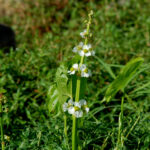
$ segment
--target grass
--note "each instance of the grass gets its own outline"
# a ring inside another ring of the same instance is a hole
[[[0,54],[0,87],[7,91],[5,94],[8,100],[7,105],[9,112],[3,115],[4,123],[4,134],[10,137],[10,141],[5,140],[6,144],[6,149],[10,150],[15,149],[22,150],[31,149],[35,150],[39,149],[44,150],[66,150],[63,117],[63,113],[56,117],[56,112],[49,113],[47,106],[47,92],[50,87],[55,81],[55,74],[59,65],[69,63],[72,59],[73,54],[70,50],[81,40],[79,34],[85,27],[84,19],[86,19],[88,13],[91,8],[94,12],[93,22],[90,29],[93,33],[92,43],[96,53],[96,57],[89,58],[87,63],[93,71],[93,77],[88,79],[88,85],[85,93],[85,97],[88,101],[90,106],[90,113],[85,118],[84,125],[80,129],[80,138],[83,145],[83,150],[115,149],[118,135],[118,119],[121,109],[121,101],[122,93],[118,92],[115,97],[113,97],[109,103],[102,102],[109,84],[113,82],[114,76],[118,75],[122,67],[131,59],[137,57],[144,57],[144,64],[137,70],[137,74],[126,88],[126,93],[129,99],[125,97],[124,102],[124,114],[123,127],[124,149],[141,150],[149,150],[150,144],[150,102],[150,56],[150,18],[149,1],[137,0],[125,1],[121,0],[93,1],[89,2],[85,1],[70,1],[66,4],[59,3],[50,3],[48,0],[44,1],[40,0],[31,2],[27,0],[23,2],[19,2],[15,5],[9,1],[4,6],[3,0],[0,0],[0,8],[7,10],[4,15],[0,15],[0,22],[7,24],[12,26],[16,33],[17,43],[18,47],[17,51],[12,51],[6,55],[1,49]],[[68,134],[69,144],[71,148],[71,117],[67,119],[68,125]]]

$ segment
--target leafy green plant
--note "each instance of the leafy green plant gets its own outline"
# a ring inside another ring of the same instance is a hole
[[[133,79],[137,74],[138,76],[137,71],[143,62],[143,58],[136,58],[130,61],[124,66],[120,72],[120,73],[116,78],[109,86],[106,92],[104,100],[105,98],[108,103],[112,97],[113,99],[113,96],[115,96],[117,92],[121,90],[123,93],[125,89],[125,88],[132,79]]]
[[[122,69],[120,73],[112,83],[111,83],[106,91],[105,97],[104,99],[105,101],[105,98],[108,103],[112,97],[113,98],[116,94],[117,92],[121,90],[123,93],[122,99],[121,102],[121,111],[119,115],[118,124],[119,125],[118,132],[118,139],[116,148],[115,148],[116,150],[123,149],[124,140],[123,129],[123,113],[124,105],[125,89],[126,87],[133,78],[137,75],[138,75],[137,71],[140,67],[143,62],[143,58],[136,58],[132,60],[127,63]],[[110,72],[110,69],[109,70]]]

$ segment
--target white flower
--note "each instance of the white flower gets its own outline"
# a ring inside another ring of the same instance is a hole
[[[84,42],[80,42],[78,46],[74,47],[72,51],[75,53],[80,52],[82,49],[84,44],[82,43]]]
[[[75,111],[74,107],[74,103],[72,99],[71,98],[68,102],[68,112],[69,114],[73,114]]]
[[[81,110],[77,111],[75,111],[74,114],[76,118],[81,118],[83,115],[83,111]]]
[[[75,73],[78,69],[79,65],[77,64],[73,64],[73,65],[69,71],[68,72],[70,75],[75,74]]]
[[[88,113],[89,112],[89,108],[87,107],[85,107],[85,112]]]
[[[68,104],[69,106],[73,106],[74,104],[73,100],[71,99],[69,99]]]
[[[85,64],[82,64],[81,68],[80,66],[81,73],[81,77],[87,77],[91,76],[91,71],[87,68]]]
[[[83,111],[81,109],[81,104],[79,102],[75,102],[74,105],[75,112],[72,114],[77,118],[79,118],[83,116]]]
[[[63,110],[65,113],[68,109],[68,103],[65,102],[63,105]]]
[[[75,108],[72,106],[68,108],[68,113],[70,114],[74,114],[75,112]]]
[[[87,34],[87,30],[85,29],[84,31],[80,33],[80,35],[82,38],[86,38],[85,37]]]
[[[82,110],[87,113],[89,112],[89,108],[88,108],[86,100],[83,99],[78,102],[82,105],[81,106]]]
[[[79,101],[79,102],[81,106],[86,105],[87,105],[87,104],[86,100],[83,99]]]
[[[73,115],[77,118],[79,118],[83,116],[83,111],[81,109],[81,104],[78,102],[74,102],[74,106],[69,107],[68,109],[68,113]]]
[[[70,99],[67,104],[66,101],[63,105],[63,110],[64,112],[68,111],[68,113],[73,115],[77,118],[78,118],[82,117],[84,112],[88,113],[89,111],[89,109],[87,105],[87,102],[83,99],[78,102],[74,102],[72,101],[74,100]]]
[[[84,55],[88,57],[89,56],[95,55],[95,53],[92,49],[92,48],[91,44],[87,44],[89,45],[84,45],[82,50],[78,52],[80,53],[79,54],[80,56],[84,56]]]
[[[63,111],[66,112],[68,110],[70,110],[68,109],[74,105],[74,101],[73,103],[72,99],[70,99],[67,104],[66,101],[63,105]]]
[[[74,105],[75,107],[80,108],[81,108],[81,104],[79,102],[75,102]]]

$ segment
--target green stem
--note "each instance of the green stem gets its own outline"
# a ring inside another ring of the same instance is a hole
[[[5,148],[4,137],[3,128],[3,124],[2,111],[2,94],[0,94],[0,120],[1,134],[1,144],[2,150],[6,149]]]
[[[123,95],[121,103],[121,148],[123,148],[124,139],[123,134],[123,116],[124,102],[124,95]]]
[[[79,102],[80,90],[80,83],[81,81],[79,77],[77,80],[76,93],[75,102]]]
[[[67,146],[69,150],[70,149],[69,146],[68,140],[67,127],[67,117],[68,116],[64,115],[64,132],[65,138],[66,148]]]
[[[75,116],[73,114],[72,119],[73,117],[73,122],[72,135],[72,150],[77,150],[77,120]]]
[[[83,63],[84,59],[84,54],[81,58],[80,63],[80,67]]]
[[[121,102],[121,111],[119,115],[119,125],[118,134],[118,138],[116,150],[121,150],[123,147],[123,141],[124,143],[123,139],[124,141],[123,136],[123,109],[124,101],[124,97],[123,95]]]
[[[78,138],[77,137],[77,128],[78,124],[77,121],[78,121],[76,117],[73,115],[73,121],[72,136],[72,150],[77,150],[77,145],[78,147],[77,142]],[[79,102],[80,90],[80,83],[81,81],[79,77],[77,80],[76,91],[75,102]]]
[[[72,135],[72,150],[77,150],[78,145],[79,141],[79,134],[77,134],[78,124],[78,120],[73,114],[73,120]],[[80,94],[80,89],[81,79],[79,76],[77,80],[76,91],[75,102],[79,102]],[[92,13],[90,13],[89,16],[89,22],[87,24],[87,34],[89,34],[89,30],[91,22],[91,17]],[[82,56],[80,62],[80,67],[83,63],[84,61],[84,56]],[[86,45],[88,41],[88,36],[86,36],[84,44]],[[79,145],[79,149],[81,150],[81,148]]]

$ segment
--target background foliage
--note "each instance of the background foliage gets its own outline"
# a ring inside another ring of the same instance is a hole
[[[85,117],[84,128],[81,129],[81,139],[85,150],[113,149],[116,145],[118,129],[118,116],[120,112],[120,102],[122,93],[118,92],[109,103],[102,101],[105,95],[106,90],[109,84],[114,81],[114,76],[118,75],[122,67],[131,59],[137,57],[144,57],[144,62],[141,67],[137,70],[137,74],[127,86],[126,91],[128,98],[125,99],[124,113],[125,117],[124,122],[124,134],[125,138],[124,149],[133,149],[148,150],[150,146],[150,91],[150,18],[150,5],[149,0],[111,0],[91,1],[85,0],[81,1],[65,0],[61,1],[39,0],[34,1],[27,0],[23,1],[9,0],[0,0],[0,22],[12,26],[16,33],[17,45],[17,50],[7,54],[0,50],[0,87],[6,90],[5,96],[7,97],[9,112],[4,115],[4,124],[5,134],[10,136],[10,141],[6,141],[7,149],[15,149],[22,150],[31,149],[35,150],[39,149],[44,150],[50,149],[61,150],[66,150],[63,131],[63,113],[56,117],[55,109],[50,114],[46,103],[48,99],[47,93],[50,88],[56,81],[55,74],[58,67],[62,64],[69,64],[73,56],[71,50],[81,39],[78,34],[86,27],[84,21],[87,17],[88,12],[92,9],[94,13],[93,21],[91,30],[94,34],[91,42],[96,52],[96,57],[88,59],[88,63],[92,71],[93,76],[89,79],[86,91],[85,96],[89,103],[90,107],[90,114]],[[71,136],[71,126],[68,127],[69,138]],[[71,125],[71,118],[68,118],[68,124]]]

